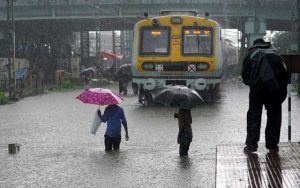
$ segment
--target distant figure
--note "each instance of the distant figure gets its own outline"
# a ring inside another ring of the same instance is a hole
[[[179,119],[178,120],[179,132],[177,138],[177,142],[180,146],[179,147],[179,152],[180,156],[187,156],[191,141],[192,142],[193,137],[191,125],[192,123],[192,119],[190,109],[186,109],[180,108],[178,112],[174,114],[174,117]]]
[[[122,122],[125,132],[125,140],[127,141],[129,140],[127,124],[126,118],[124,112],[124,110],[119,106],[115,104],[114,105],[110,105],[106,107],[103,116],[100,111],[99,108],[97,112],[103,123],[107,122],[107,128],[104,136],[105,138],[104,143],[105,141],[105,151],[111,151],[113,147],[114,150],[118,150],[120,145],[121,139],[121,124]]]
[[[128,83],[129,81],[124,79],[124,78],[121,77],[118,81],[119,83],[119,94],[122,95],[127,95],[127,89]]]
[[[260,138],[261,119],[263,106],[265,106],[267,113],[267,123],[265,133],[266,147],[269,151],[273,151],[277,152],[279,150],[278,145],[280,137],[280,133],[282,116],[282,112],[281,103],[286,99],[287,91],[288,73],[280,55],[277,54],[276,50],[272,48],[271,43],[267,42],[260,38],[255,40],[252,47],[249,48],[244,60],[242,70],[242,78],[244,83],[250,86],[249,103],[249,107],[247,115],[247,129],[246,146],[243,151],[246,153],[256,152],[258,147],[258,142]]]
[[[109,66],[102,69],[100,69],[101,75],[108,80],[114,80],[114,76],[116,69],[116,62],[113,62],[111,66],[109,68]]]
[[[132,80],[131,65],[129,64],[122,64],[117,70],[115,74],[117,81],[118,79],[119,85],[119,94],[127,95],[127,89],[128,83]]]
[[[132,86],[133,94],[136,95],[138,94],[138,88],[139,90],[138,85],[138,84],[133,82],[132,81]]]

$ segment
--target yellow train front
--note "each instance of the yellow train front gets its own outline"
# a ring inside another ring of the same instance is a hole
[[[193,13],[189,14],[169,12],[168,14],[164,13],[160,16],[152,18],[147,18],[135,24],[134,33],[134,39],[132,57],[132,66],[133,82],[139,87],[139,102],[144,103],[151,102],[151,91],[163,86],[171,84],[183,85],[194,89],[198,91],[209,91],[213,96],[216,86],[221,82],[222,68],[221,37],[220,35],[221,31],[219,24],[215,21],[205,18],[199,17]]]

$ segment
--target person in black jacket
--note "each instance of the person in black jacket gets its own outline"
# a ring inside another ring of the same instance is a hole
[[[247,114],[247,129],[246,146],[243,151],[246,153],[256,152],[258,147],[258,142],[260,138],[261,119],[263,106],[265,106],[267,113],[267,123],[265,131],[265,135],[266,147],[270,151],[278,152],[278,145],[280,137],[280,133],[282,116],[282,110],[281,103],[285,100],[287,93],[287,86],[288,85],[284,84],[277,88],[273,90],[267,90],[257,84],[258,85],[252,84],[250,82],[253,76],[251,73],[253,70],[253,58],[259,50],[257,49],[273,49],[270,42],[266,42],[261,38],[254,40],[253,46],[250,47],[244,59],[242,69],[242,79],[245,84],[250,86],[249,101],[249,108]],[[270,67],[274,67],[273,65],[269,65]],[[269,64],[273,64],[270,61]]]
[[[186,156],[188,155],[189,147],[193,137],[191,123],[192,125],[192,119],[190,109],[186,109],[180,108],[179,109],[178,113],[175,113],[173,117],[178,118],[178,122],[179,130],[177,138],[177,142],[180,146],[179,147],[179,153],[181,157]]]
[[[131,65],[129,64],[122,64],[117,70],[115,74],[116,80],[118,80],[119,84],[119,94],[127,95],[127,89],[128,83],[132,80]]]

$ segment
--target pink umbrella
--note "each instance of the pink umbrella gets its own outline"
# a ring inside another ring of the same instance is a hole
[[[109,89],[95,88],[89,88],[91,89],[87,89],[80,94],[80,95],[76,97],[78,99],[84,103],[100,105],[107,105],[118,104],[122,102],[123,100],[119,95],[113,92]]]

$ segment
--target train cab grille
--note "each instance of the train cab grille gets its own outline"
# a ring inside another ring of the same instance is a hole
[[[172,71],[187,72],[191,72],[206,71],[210,68],[209,63],[205,62],[144,62],[142,65],[143,70],[148,71],[155,71],[159,72]]]

